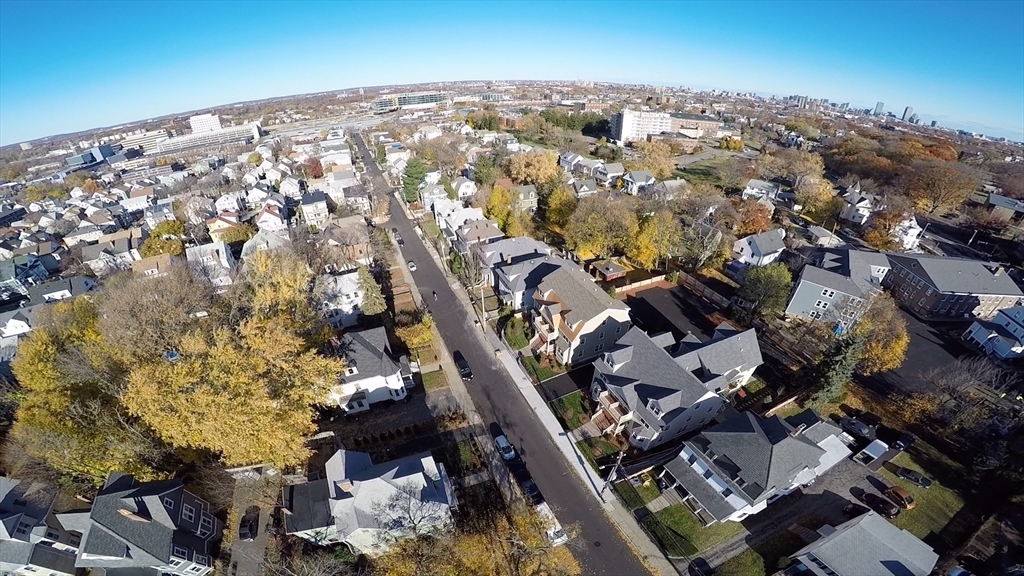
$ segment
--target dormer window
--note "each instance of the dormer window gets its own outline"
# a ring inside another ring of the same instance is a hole
[[[648,407],[652,414],[656,416],[661,416],[662,412],[660,408],[656,402],[652,401],[648,403]]]
[[[172,510],[174,509],[174,502],[175,501],[170,498],[164,497],[163,502],[164,506]]]

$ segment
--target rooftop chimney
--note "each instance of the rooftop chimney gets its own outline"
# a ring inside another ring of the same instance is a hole
[[[347,492],[351,492],[353,488],[352,482],[348,479],[343,479],[336,483],[338,487],[341,491]]]
[[[130,510],[123,508],[119,508],[118,513],[123,516],[134,521],[141,522],[149,522],[150,520],[141,516]]]
[[[1000,266],[997,266],[993,272],[993,276],[999,277],[1002,274],[1004,270],[1003,266],[999,265]]]
[[[805,429],[806,428],[806,424],[800,424],[790,432],[790,436],[793,437],[799,436]]]

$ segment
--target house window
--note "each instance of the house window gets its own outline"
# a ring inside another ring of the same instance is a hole
[[[173,568],[177,568],[177,567],[182,565],[184,561],[174,558],[170,558],[169,562],[168,564]]]
[[[617,326],[615,330],[615,334],[619,334],[621,331],[621,326]]]
[[[602,331],[599,335],[599,339],[602,340],[605,338],[605,333],[603,332]]]
[[[198,534],[201,536],[205,536],[212,532],[213,524],[211,518],[207,516],[203,516],[200,521],[200,526]]]
[[[927,298],[927,296],[931,296],[933,294],[933,290],[930,288],[928,288],[925,295]]]
[[[604,347],[604,344],[599,344],[595,347],[595,351],[602,351]]]
[[[661,414],[660,408],[659,408],[657,404],[653,402],[649,404],[649,408],[652,413],[656,416],[660,416]]]
[[[586,338],[585,337],[581,337],[580,340],[580,345],[581,345],[585,344],[586,340]]]
[[[193,522],[194,520],[195,509],[193,507],[186,504],[187,505],[183,505],[182,513],[182,517],[185,521],[189,522]]]
[[[58,540],[60,536],[60,534],[52,530],[47,529],[46,534],[46,538],[54,540]]]
[[[816,310],[813,310],[808,313],[808,316],[812,319],[819,319],[823,316],[821,312]]]
[[[732,490],[730,488],[726,488],[721,494],[723,497],[727,498],[733,494]]]
[[[152,276],[157,274],[159,270],[155,269],[149,269],[145,271],[145,275],[148,276]]]
[[[184,547],[174,546],[173,547],[172,555],[179,558],[187,559],[187,551]]]
[[[714,474],[714,472],[709,468],[703,473],[703,477],[706,479],[710,479]]]
[[[832,298],[836,295],[834,290],[827,289],[823,289],[821,295],[827,298]]]
[[[189,567],[186,571],[187,572],[197,574],[202,572],[205,570],[205,566],[194,565]]]
[[[918,307],[923,307],[926,301],[926,299],[925,298],[921,298],[918,303]]]
[[[194,558],[194,562],[202,566],[209,566],[208,558],[204,555],[196,554]]]
[[[166,497],[163,500],[163,502],[164,506],[172,510],[174,509],[174,500],[171,499]]]
[[[827,310],[829,306],[829,303],[822,300],[817,300],[815,304],[815,307],[823,310]]]

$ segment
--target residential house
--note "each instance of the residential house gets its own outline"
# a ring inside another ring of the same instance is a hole
[[[170,269],[178,260],[176,257],[170,254],[161,254],[155,256],[147,257],[132,263],[131,267],[134,274],[139,277],[154,278],[164,276],[169,273]]]
[[[330,215],[328,207],[327,199],[323,192],[315,191],[301,195],[300,210],[303,219],[308,226],[318,230],[323,228]]]
[[[201,196],[193,196],[184,202],[182,211],[187,221],[194,225],[200,224],[217,213],[214,200]]]
[[[579,199],[595,194],[598,190],[597,182],[592,178],[581,180],[575,180],[572,185],[575,196]]]
[[[214,242],[219,242],[223,240],[223,234],[228,231],[240,225],[237,212],[223,212],[205,221],[206,222],[208,233]]]
[[[49,274],[42,259],[35,255],[18,255],[0,262],[0,300],[9,298],[14,293],[28,294],[28,287],[45,280]]]
[[[649,197],[653,199],[665,202],[683,198],[689,194],[691,190],[689,183],[685,180],[681,179],[668,180],[658,183],[648,190],[641,192],[641,196]]]
[[[339,406],[347,413],[356,413],[369,410],[371,404],[390,400],[395,401],[405,399],[408,387],[412,385],[411,371],[405,356],[395,358],[392,353],[384,326],[365,330],[347,332],[341,338],[338,352],[345,360],[346,367],[337,384],[332,387],[327,398],[329,404]]]
[[[789,556],[793,563],[785,574],[812,576],[859,576],[867,574],[877,574],[907,576],[927,576],[932,575],[939,558],[938,554],[929,546],[905,529],[899,528],[873,511],[861,515],[836,526],[824,525],[816,531],[822,536]]]
[[[575,164],[574,175],[581,178],[596,178],[598,172],[604,165],[603,161],[595,159],[581,158]]]
[[[534,349],[546,354],[551,354],[559,364],[576,366],[593,358],[611,346],[631,324],[628,307],[622,302],[609,296],[590,276],[578,269],[567,267],[559,267],[541,279],[534,293],[530,316],[537,333],[531,345]]]
[[[844,330],[854,324],[876,294],[881,291],[883,281],[890,269],[889,260],[884,254],[847,249],[823,249],[814,253],[811,260],[801,271],[785,311],[786,315],[829,322]]]
[[[608,164],[603,164],[596,169],[593,176],[600,186],[607,187],[611,187],[615,186],[618,179],[622,177],[625,173],[624,166],[620,163],[610,163]]]
[[[147,237],[147,232],[140,228],[131,228],[101,237],[97,244],[82,246],[82,260],[96,275],[101,276],[118,271],[126,270],[131,267],[132,263],[141,259],[138,249]]]
[[[237,264],[228,245],[224,242],[220,241],[186,248],[186,259],[190,266],[200,275],[210,281],[213,286],[223,288],[232,284],[235,270]]]
[[[762,359],[754,329],[739,332],[725,323],[718,327],[711,341],[702,342],[691,333],[677,342],[670,332],[651,337],[635,327],[627,331],[594,362],[595,372],[591,387],[591,396],[598,405],[594,420],[604,432],[615,435],[625,434],[633,446],[646,451],[686,433],[701,428],[715,418],[725,405],[725,396],[747,383]]]
[[[150,230],[154,229],[160,222],[176,220],[175,218],[171,204],[158,204],[144,208],[144,218],[146,223]]]
[[[318,545],[346,544],[352,553],[378,557],[394,543],[402,539],[448,529],[452,523],[451,511],[457,504],[453,486],[442,463],[436,462],[429,451],[374,465],[368,453],[339,450],[326,463],[324,472],[315,480],[284,486],[282,490],[282,507],[285,532]],[[418,520],[413,527],[397,511],[393,517],[388,510],[406,510]]]
[[[58,513],[56,518],[64,529],[82,535],[75,566],[84,568],[123,569],[123,573],[146,574],[168,574],[178,576],[203,576],[213,571],[213,553],[222,530],[221,522],[212,514],[208,503],[185,489],[180,479],[140,483],[131,475],[112,473],[87,510]]]
[[[361,185],[356,185],[343,189],[343,203],[349,206],[361,214],[369,214],[371,210],[371,199],[367,188]]]
[[[289,176],[280,181],[278,187],[278,191],[287,198],[296,199],[302,198],[305,187],[303,186],[301,181],[294,177]]]
[[[29,286],[27,293],[23,298],[15,303],[11,309],[0,312],[0,337],[7,338],[17,336],[28,333],[35,327],[36,313],[41,307],[57,301],[74,297],[89,291],[97,284],[94,280],[86,276],[75,276],[68,278],[55,280]]]
[[[443,199],[448,200],[448,195],[444,187],[438,184],[429,184],[420,189],[420,197],[422,206],[431,211],[436,201]]]
[[[507,265],[551,254],[552,248],[546,244],[527,236],[508,238],[496,240],[489,243],[482,243],[474,245],[471,250],[474,255],[473,259],[479,264],[482,278],[486,280],[486,284],[496,288],[497,284],[497,278],[495,267],[503,264]]]
[[[538,208],[539,196],[536,186],[532,185],[524,185],[512,188],[513,196],[514,201],[519,209],[527,212],[531,214],[535,212]]]
[[[1001,265],[968,259],[892,253],[888,255],[892,270],[884,277],[883,286],[889,289],[895,299],[910,309],[918,316],[935,317],[956,317],[990,319],[1003,309],[1019,305],[1024,295],[1016,284]]]
[[[281,208],[275,204],[267,203],[257,214],[253,220],[259,229],[270,232],[285,231],[288,226]]]
[[[810,226],[807,229],[813,246],[825,248],[834,248],[842,246],[844,243],[840,238],[825,228],[818,226]]]
[[[350,216],[342,218],[336,218],[330,221],[320,235],[329,246],[338,247],[346,259],[342,269],[350,269],[361,265],[368,266],[372,261],[372,252],[370,244],[370,230],[362,216]]]
[[[508,263],[502,262],[497,264],[493,269],[496,280],[495,289],[503,304],[515,310],[530,309],[533,305],[533,298],[537,287],[546,276],[560,268],[579,269],[577,264],[561,257],[546,255],[539,256],[525,257],[521,259],[513,259]]]
[[[325,175],[325,181],[327,186],[332,189],[342,190],[349,187],[354,186],[359,184],[358,176],[353,169],[341,169],[337,170],[333,170]]]
[[[467,255],[472,246],[479,244],[485,244],[505,237],[494,221],[485,219],[470,221],[459,227],[455,232],[455,238],[454,247],[460,254]]]
[[[217,198],[215,202],[215,207],[218,213],[223,213],[228,212],[237,213],[247,206],[246,196],[244,192],[239,191],[225,194]]]
[[[246,193],[246,197],[245,201],[246,205],[249,209],[259,209],[271,198],[274,193],[272,189],[260,184],[249,189]],[[283,197],[281,201],[283,205]]]
[[[912,252],[918,249],[923,232],[923,228],[918,224],[915,215],[908,213],[894,228],[891,232],[892,238],[901,249],[908,252]]]
[[[451,182],[452,189],[454,190],[457,198],[464,201],[474,196],[478,191],[476,183],[464,177],[460,176]]]
[[[655,185],[655,178],[649,171],[643,170],[638,171],[631,171],[625,174],[623,181],[626,192],[632,195],[637,195],[650,189]]]
[[[337,329],[355,325],[361,312],[360,308],[362,303],[363,293],[360,288],[358,270],[353,270],[342,274],[328,274],[319,276],[317,280],[318,293],[320,300],[320,311],[326,321]]]
[[[573,173],[577,165],[583,158],[581,155],[571,152],[562,152],[559,157],[559,165],[562,170],[569,173]]]
[[[25,217],[27,212],[23,206],[14,206],[12,207],[7,207],[0,211],[0,227],[7,227]]]
[[[747,183],[742,193],[742,199],[766,199],[774,204],[780,200],[781,189],[781,185],[757,179],[750,179]]]
[[[999,310],[991,321],[976,320],[963,335],[963,339],[973,342],[979,346],[989,355],[1004,360],[1010,360],[1024,357],[1024,306],[1016,306]]]
[[[128,192],[127,197],[121,199],[119,203],[126,211],[131,213],[136,212],[141,212],[153,202],[154,187],[148,186],[133,189]]]
[[[75,564],[78,539],[67,534],[54,519],[51,511],[57,493],[44,485],[0,476],[0,574],[24,575],[41,574],[53,576],[72,576],[78,573]]]
[[[993,193],[989,193],[987,200],[986,207],[992,217],[997,220],[1018,225],[1024,224],[1024,200],[1019,200]]]
[[[436,169],[427,170],[424,174],[424,178],[423,182],[428,185],[439,184],[442,176],[441,171]]]
[[[779,228],[741,238],[734,242],[732,254],[733,259],[747,266],[765,266],[778,260],[785,248],[785,229]]]
[[[449,240],[449,242],[454,242],[455,234],[457,230],[468,222],[485,219],[482,210],[478,208],[464,208],[458,203],[454,210],[447,214],[438,225],[441,230]]]
[[[684,503],[703,525],[730,521],[739,522],[766,509],[771,503],[813,481],[837,463],[850,455],[850,450],[839,438],[842,433],[839,428],[808,411],[790,419],[783,419],[778,416],[763,419],[752,412],[732,412],[719,423],[684,442],[679,455],[665,465],[664,479],[684,494]]]
[[[844,207],[840,213],[840,219],[851,222],[858,225],[864,225],[874,213],[884,208],[881,197],[877,195],[861,192],[859,182],[855,185],[847,189],[842,198],[845,203]]]
[[[105,233],[103,229],[90,223],[86,220],[83,224],[65,235],[63,239],[65,245],[69,248],[79,244],[90,244],[98,241]]]
[[[247,241],[243,245],[240,256],[243,261],[244,261],[255,253],[262,251],[270,251],[285,248],[291,246],[291,240],[286,230],[276,231],[259,230]]]

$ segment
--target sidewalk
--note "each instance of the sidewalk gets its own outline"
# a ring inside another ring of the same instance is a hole
[[[641,528],[633,516],[608,489],[602,496],[601,490],[604,481],[579,452],[568,433],[564,431],[547,405],[506,344],[483,323],[476,332],[487,347],[496,351],[496,356],[509,376],[515,383],[525,399],[547,430],[553,443],[559,448],[572,468],[597,499],[607,515],[642,562],[657,574],[675,576],[679,573]],[[465,289],[460,284],[453,292],[471,317],[479,318]],[[427,251],[443,271],[445,269],[433,246],[424,241]],[[458,383],[467,399],[465,406],[473,406],[456,371]],[[412,218],[407,208],[399,199],[398,204]],[[499,486],[506,484],[499,479]],[[457,398],[462,402],[462,397],[457,394]]]

